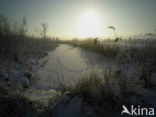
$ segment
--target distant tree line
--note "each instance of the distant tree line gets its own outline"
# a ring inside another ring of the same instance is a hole
[[[0,15],[0,37],[6,38],[11,35],[14,35],[19,36],[24,38],[24,37],[28,35],[28,24],[26,16],[23,16],[20,20],[15,22],[12,24],[10,23],[7,17],[1,14]],[[45,23],[41,23],[41,27],[39,35],[44,39],[45,39],[49,38],[47,37],[48,25]]]

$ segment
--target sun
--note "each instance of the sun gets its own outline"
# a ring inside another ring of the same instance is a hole
[[[80,18],[78,24],[78,36],[81,38],[95,37],[99,37],[100,33],[100,19],[97,13],[93,11],[88,11],[86,12],[80,16]]]

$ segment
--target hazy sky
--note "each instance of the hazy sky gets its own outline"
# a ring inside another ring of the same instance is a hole
[[[39,28],[41,22],[46,22],[49,26],[49,35],[63,37],[75,37],[79,36],[78,34],[81,29],[78,28],[80,24],[80,19],[83,15],[86,12],[90,10],[93,11],[100,20],[99,32],[99,36],[109,36],[114,34],[111,30],[107,29],[108,26],[112,25],[116,27],[116,30],[118,34],[122,34],[126,35],[133,34],[138,34],[142,33],[155,32],[153,31],[156,27],[156,0],[0,0],[0,13],[6,15],[9,19],[13,20],[17,20],[21,18],[21,17],[25,15],[27,17],[30,29]]]

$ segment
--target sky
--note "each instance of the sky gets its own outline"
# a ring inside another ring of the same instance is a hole
[[[29,28],[29,32],[33,34],[35,29],[41,29],[40,23],[47,23],[49,27],[48,30],[48,35],[50,36],[68,38],[72,38],[90,36],[106,37],[113,36],[113,31],[107,28],[109,26],[115,26],[117,35],[127,35],[144,34],[149,32],[154,33],[154,29],[156,28],[156,0],[0,0],[0,13],[8,17],[12,21],[18,20],[23,16],[27,17]]]

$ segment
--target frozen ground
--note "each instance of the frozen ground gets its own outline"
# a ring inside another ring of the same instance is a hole
[[[72,85],[72,84],[77,82],[79,78],[90,73],[94,70],[95,71],[100,75],[102,75],[103,71],[102,67],[100,64],[100,60],[104,59],[103,58],[103,57],[94,53],[80,49],[81,48],[76,48],[70,45],[66,45],[62,44],[53,51],[49,52],[49,55],[45,58],[40,61],[41,64],[34,66],[33,67],[34,76],[36,77],[36,81],[38,81],[33,85],[36,87],[49,89],[50,88],[58,88],[57,85],[60,82],[64,83],[67,85]]]
[[[96,71],[96,73],[102,76],[103,76],[103,68],[106,67],[106,63],[101,63],[102,61],[104,62],[104,58],[98,54],[89,51],[85,51],[84,49],[74,47],[70,45],[65,44],[61,44],[53,51],[49,52],[48,56],[40,60],[39,60],[38,64],[34,65],[33,66],[32,70],[35,81],[33,82],[32,83],[31,87],[26,90],[25,94],[29,96],[34,99],[42,99],[44,100],[54,95],[59,88],[60,82],[65,84],[66,85],[73,85],[78,82],[79,78],[80,78],[85,75],[89,75],[92,71]]]
[[[103,77],[105,68],[110,66],[114,69],[117,69],[119,66],[116,61],[117,60],[108,60],[106,59],[102,56],[93,52],[87,51],[83,49],[69,45],[65,44],[61,44],[53,51],[49,52],[49,55],[39,61],[39,64],[33,66],[33,72],[36,79],[36,81],[33,85],[34,87],[47,89],[56,88],[57,90],[59,82],[61,82],[67,85],[74,85],[79,79],[85,75],[89,75],[92,71],[95,71],[99,76]],[[133,70],[128,70],[131,71]]]
[[[78,82],[79,78],[80,78],[85,75],[89,75],[92,71],[95,71],[99,76],[103,76],[104,74],[104,69],[109,66],[113,66],[116,70],[119,66],[115,59],[113,60],[108,60],[102,56],[93,52],[87,51],[83,49],[66,44],[60,44],[56,49],[50,52],[49,52],[48,56],[47,56],[39,61],[39,63],[33,66],[33,75],[35,80],[32,83],[30,88],[26,89],[25,94],[34,100],[39,100],[44,101],[47,103],[46,101],[53,96],[54,96],[58,93],[59,87],[60,82],[65,84],[68,85],[73,85]],[[52,116],[73,116],[77,116],[82,113],[81,112],[81,111],[90,112],[87,114],[82,116],[94,115],[95,113],[92,107],[87,107],[82,100],[81,97],[76,97],[72,98],[68,95],[64,97],[65,99],[61,100],[57,105],[51,114],[55,114]],[[149,104],[155,105],[155,98],[156,100],[155,90],[156,89],[152,90],[143,89],[143,88],[139,90],[139,94],[140,94],[144,97],[140,98],[132,97],[130,101],[131,101],[131,103],[139,104],[141,100],[148,101]],[[127,71],[127,75],[131,75],[132,72],[133,74],[133,66],[128,65],[129,70]],[[155,82],[155,74],[152,75],[153,82]],[[80,105],[84,105],[84,110],[82,110],[82,106]],[[71,98],[70,100],[66,100],[66,98]],[[73,110],[73,112],[70,111]],[[91,111],[88,110],[93,110]]]

